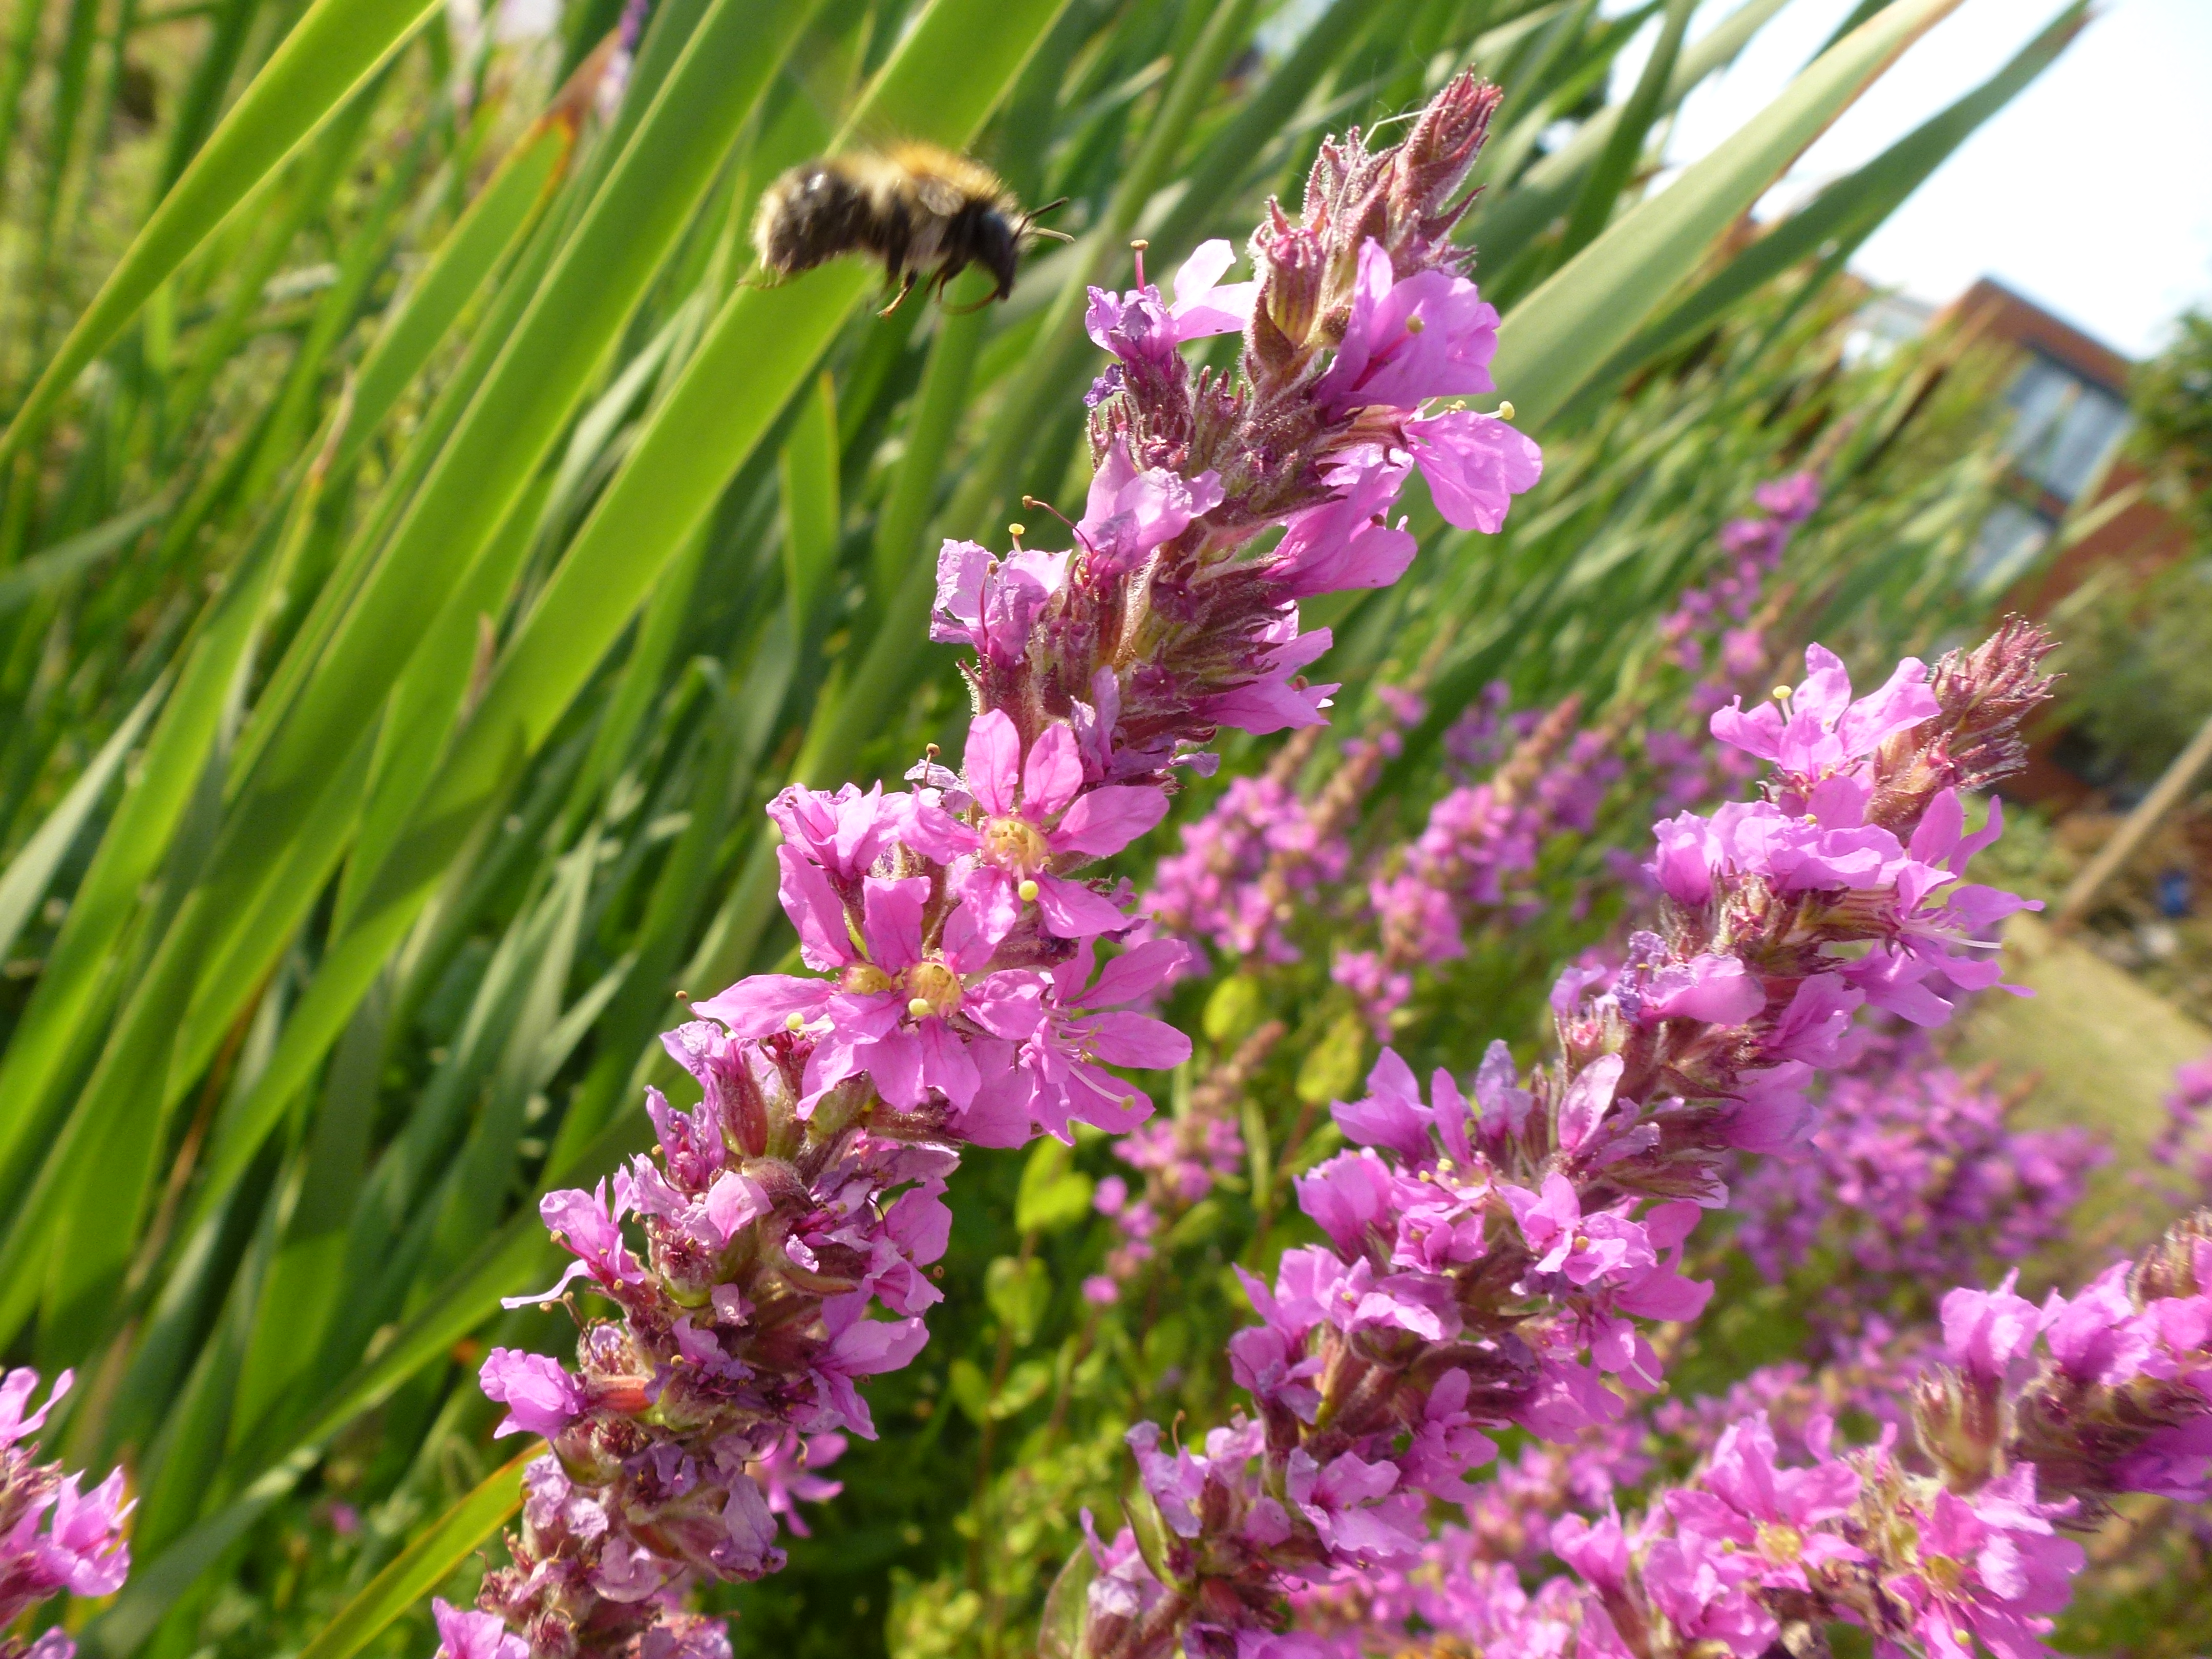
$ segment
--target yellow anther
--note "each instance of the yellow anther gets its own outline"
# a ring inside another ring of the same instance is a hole
[[[1026,526],[1020,522],[1009,523],[1008,528],[1010,535],[1018,538],[1026,533]]]
[[[1409,335],[1418,334],[1423,331],[1425,326],[1425,320],[1418,315],[1407,317],[1403,325]]]
[[[927,1017],[933,1012],[933,1006],[927,998],[917,996],[911,999],[908,1006],[909,1015],[917,1019]]]
[[[1775,701],[1786,704],[1793,696],[1793,689],[1786,684],[1775,686],[1770,694]]]
[[[1148,250],[1150,245],[1148,240],[1141,239],[1134,239],[1129,243],[1130,248],[1139,252]]]
[[[1018,885],[1017,891],[1023,902],[1034,902],[1038,896],[1041,890],[1039,884],[1036,880],[1024,878]]]
[[[1498,419],[1510,421],[1515,417],[1515,405],[1510,401],[1501,401],[1496,413]]]
[[[805,1024],[805,1017],[799,1012],[794,1011],[787,1015],[785,1024],[787,1030],[796,1032],[802,1030]]]

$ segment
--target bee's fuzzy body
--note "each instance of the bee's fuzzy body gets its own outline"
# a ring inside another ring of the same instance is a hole
[[[939,289],[969,265],[980,265],[995,279],[994,300],[1012,293],[1018,256],[1031,230],[1016,199],[994,173],[972,159],[920,142],[906,142],[878,150],[857,150],[805,163],[785,173],[764,192],[754,222],[754,244],[763,267],[777,278],[796,274],[848,253],[864,253],[878,260],[901,297],[918,283]]]

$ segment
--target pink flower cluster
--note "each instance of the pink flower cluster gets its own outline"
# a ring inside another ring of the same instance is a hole
[[[1953,654],[1933,673],[1908,658],[1879,691],[1855,701],[1844,665],[1817,645],[1807,651],[1808,677],[1800,686],[1747,712],[1739,702],[1711,716],[1714,736],[1771,764],[1763,799],[1662,821],[1650,872],[1665,896],[1672,961],[1625,971],[1613,999],[1630,1023],[1646,1025],[1692,1009],[1750,1008],[1756,994],[1737,963],[1750,956],[1790,987],[1755,1093],[1780,1133],[1794,1133],[1805,1121],[1794,1108],[1812,1067],[1831,1066],[1853,1010],[1868,1004],[1925,1026],[1948,1019],[1954,994],[1995,987],[2002,976],[1992,936],[1996,922],[2033,902],[1960,878],[1970,858],[2002,832],[2002,811],[1993,799],[1985,829],[1968,836],[1960,791],[2010,769],[2017,758],[2016,722],[2045,643],[2026,623],[2009,623],[1970,658]],[[1927,740],[1924,732],[1960,721],[1960,736]]]
[[[1411,997],[1416,972],[1465,955],[1468,932],[1511,903],[1513,879],[1534,869],[1542,848],[1556,835],[1590,830],[1606,792],[1624,770],[1604,732],[1575,730],[1580,701],[1572,696],[1526,726],[1525,735],[1490,778],[1453,788],[1434,804],[1421,833],[1405,847],[1386,851],[1369,880],[1368,898],[1380,933],[1374,950],[1340,949],[1332,964],[1334,978],[1351,989],[1379,1038],[1388,1039],[1395,1014]]]
[[[1422,972],[1464,956],[1472,933],[1526,902],[1520,879],[1536,869],[1543,848],[1564,834],[1589,834],[1608,793],[1625,772],[1620,715],[1599,727],[1577,729],[1579,701],[1571,697],[1550,710],[1508,711],[1509,688],[1496,684],[1444,735],[1446,751],[1464,781],[1434,804],[1419,834],[1359,861],[1364,904],[1340,891],[1355,863],[1347,827],[1383,761],[1399,752],[1399,726],[1416,724],[1427,712],[1419,696],[1400,687],[1377,689],[1386,715],[1370,734],[1345,744],[1339,766],[1318,793],[1298,787],[1312,750],[1294,743],[1261,775],[1234,781],[1212,810],[1181,831],[1182,850],[1162,860],[1145,908],[1164,927],[1253,967],[1285,964],[1303,957],[1300,922],[1326,921],[1332,978],[1349,992],[1381,1041],[1389,1041]],[[1721,705],[1731,687],[1765,663],[1753,610],[1795,528],[1818,501],[1811,475],[1797,474],[1757,489],[1758,514],[1729,521],[1720,535],[1733,566],[1710,587],[1686,594],[1663,633],[1702,662],[1705,635],[1728,629],[1723,672],[1692,688],[1688,700],[1702,716]],[[1638,757],[1659,773],[1654,787],[1670,813],[1755,773],[1757,758],[1663,729],[1644,736]],[[1629,862],[1638,886],[1650,879]]]
[[[1328,824],[1280,768],[1232,781],[1214,808],[1181,830],[1182,851],[1160,859],[1145,908],[1161,926],[1188,939],[1204,939],[1229,958],[1276,965],[1300,959],[1287,924],[1323,890],[1344,878],[1352,856],[1346,839]]]
[[[1068,551],[944,547],[932,637],[968,645],[975,708],[958,773],[928,759],[905,791],[788,788],[775,802],[780,896],[808,973],[753,975],[704,1001],[665,1042],[703,1095],[689,1113],[647,1095],[659,1146],[595,1190],[548,1194],[542,1216],[575,1261],[556,1286],[518,1302],[567,1301],[580,1326],[575,1365],[501,1348],[483,1366],[484,1392],[509,1408],[499,1432],[544,1435],[507,1565],[486,1575],[476,1612],[440,1611],[447,1659],[726,1659],[723,1626],[682,1611],[692,1583],[757,1578],[783,1564],[777,1528],[836,1486],[806,1473],[873,1429],[860,1382],[908,1364],[920,1349],[951,1219],[941,1196],[963,1145],[1011,1146],[1085,1122],[1119,1133],[1141,1124],[1152,1103],[1116,1069],[1173,1067],[1191,1053],[1182,1035],[1142,1011],[1189,956],[1180,940],[1146,938],[1127,887],[1082,873],[1160,822],[1175,767],[1211,765],[1205,746],[1224,725],[1258,732],[1319,723],[1328,690],[1302,678],[1330,638],[1299,629],[1300,599],[1397,579],[1414,545],[1388,510],[1417,465],[1454,523],[1492,527],[1539,470],[1535,447],[1491,416],[1419,412],[1427,400],[1485,391],[1496,325],[1446,239],[1497,94],[1467,76],[1450,83],[1393,149],[1327,147],[1298,225],[1276,217],[1255,240],[1255,282],[1225,285],[1226,246],[1200,248],[1164,302],[1155,288],[1091,297],[1091,331],[1119,361],[1091,399],[1095,477]],[[1242,376],[1194,375],[1178,349],[1188,339],[1241,328],[1247,336]],[[614,1305],[615,1317],[586,1316],[570,1298],[574,1285]]]
[[[2212,1149],[2203,1143],[2207,1111],[2212,1111],[2212,1054],[2177,1066],[2166,1103],[2167,1119],[2144,1158],[2153,1181],[2160,1184],[2169,1197],[2185,1205],[2212,1198]]]
[[[1756,512],[1728,521],[1717,538],[1727,566],[1706,585],[1685,592],[1659,630],[1674,666],[1694,678],[1682,695],[1683,704],[1702,720],[1766,670],[1770,662],[1768,592],[1796,527],[1819,506],[1819,484],[1813,474],[1801,471],[1759,486],[1753,492]],[[1647,734],[1643,757],[1654,769],[1650,793],[1662,817],[1735,792],[1756,770],[1756,761],[1739,750],[1713,748],[1697,735],[1662,729]]]
[[[1638,1659],[1698,1647],[1748,1659],[1770,1652],[1789,1628],[1842,1620],[1870,1631],[1882,1652],[1914,1649],[1947,1659],[1968,1659],[1981,1646],[2005,1659],[2044,1659],[2051,1615],[2065,1607],[2085,1552],[2067,1533],[2094,1524],[2114,1498],[2133,1492],[2202,1502],[2212,1487],[2212,1215],[2200,1213],[2176,1228],[2139,1262],[2117,1264],[2071,1298],[2054,1291],[2039,1309],[2010,1291],[1953,1291],[1942,1304],[1946,1364],[1929,1367],[1914,1389],[1912,1442],[1838,1452],[1826,1419],[1813,1422],[1802,1461],[1786,1460],[1764,1412],[1732,1424],[1691,1484],[1663,1492],[1639,1522],[1566,1517],[1553,1530],[1553,1547],[1583,1581],[1574,1644],[1549,1649],[1584,1659]],[[1546,1587],[1550,1607],[1565,1608],[1555,1587]]]
[[[1810,473],[1800,471],[1758,487],[1753,495],[1758,512],[1727,522],[1718,538],[1730,564],[1705,586],[1685,592],[1658,629],[1677,665],[1692,675],[1705,672],[1711,657],[1719,681],[1741,681],[1765,667],[1765,647],[1753,620],[1763,590],[1780,562],[1795,529],[1817,508],[1820,498],[1818,480]]]
[[[33,1412],[27,1409],[40,1380],[33,1370],[18,1368],[0,1378],[0,1632],[12,1628],[35,1606],[62,1592],[90,1598],[112,1595],[123,1586],[131,1564],[124,1527],[134,1505],[125,1498],[124,1473],[117,1468],[89,1492],[82,1490],[82,1475],[64,1472],[58,1462],[40,1463],[29,1442],[70,1387],[72,1373],[58,1374],[45,1403]],[[76,1650],[73,1641],[58,1625],[30,1640],[0,1635],[0,1659],[71,1659]]]
[[[1079,1653],[1093,1659],[1326,1651],[1324,1641],[1282,1629],[1285,1594],[1300,1587],[1417,1565],[1426,1546],[1428,1500],[1473,1501],[1468,1475],[1495,1455],[1489,1431],[1512,1425],[1557,1440],[1601,1430],[1626,1415],[1625,1394],[1656,1389],[1662,1365],[1639,1322],[1694,1319],[1712,1290],[1680,1273],[1683,1247],[1702,1210],[1727,1201],[1721,1170],[1730,1152],[1800,1148],[1811,1068],[1835,1061],[1860,994],[1843,970],[1879,932],[1848,876],[1800,871],[1802,884],[1782,891],[1770,863],[1747,858],[1707,866],[1702,895],[1673,897],[1660,934],[1638,935],[1620,971],[1569,969],[1553,996],[1561,1058],[1524,1076],[1503,1044],[1493,1044],[1468,1097],[1448,1072],[1435,1073],[1425,1099],[1408,1067],[1386,1049],[1364,1100],[1334,1108],[1351,1150],[1300,1179],[1298,1200],[1328,1242],[1286,1252],[1272,1287],[1245,1278],[1260,1323],[1231,1339],[1231,1371],[1255,1413],[1170,1452],[1155,1425],[1130,1431],[1142,1492],[1113,1543],[1094,1542]],[[1913,663],[1868,708],[1850,704],[1847,683],[1822,691],[1850,734],[1829,753],[1802,732],[1776,750],[1775,813],[1801,816],[1804,793],[1849,788],[1881,805],[1875,832],[1938,856],[1956,847],[1957,784],[2008,758],[2014,730],[2041,690],[2041,636],[2013,628],[1928,672]],[[1682,839],[1679,821],[1660,826],[1662,861]],[[1747,721],[1715,720],[1723,738]]]
[[[1779,1282],[1817,1256],[1823,1290],[1807,1311],[1826,1340],[1859,1327],[1871,1316],[1917,1314],[1928,1287],[1972,1280],[1990,1267],[2015,1262],[2062,1238],[2090,1170],[2105,1159],[2105,1149],[2081,1127],[2027,1131],[2008,1123],[2010,1100],[1940,1064],[1917,1031],[1869,1037],[1866,1052],[1835,1076],[1820,1099],[1821,1127],[1814,1133],[1808,1158],[1753,1166],[1735,1189],[1742,1218],[1734,1240],[1768,1279]]]

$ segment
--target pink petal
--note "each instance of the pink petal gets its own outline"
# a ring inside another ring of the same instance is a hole
[[[1128,925],[1132,919],[1108,899],[1076,882],[1047,874],[1038,878],[1038,910],[1048,933],[1060,939],[1081,939],[1114,932]]]
[[[1185,260],[1172,279],[1171,289],[1177,304],[1195,301],[1216,286],[1234,264],[1233,246],[1227,240],[1216,238],[1200,244]]]
[[[1193,1048],[1188,1036],[1164,1021],[1133,1012],[1109,1012],[1090,1018],[1087,1048],[1101,1060],[1109,1064],[1143,1069],[1169,1069],[1188,1059]]]
[[[1149,996],[1163,983],[1196,961],[1192,947],[1176,939],[1154,939],[1120,954],[1101,971],[1095,984],[1069,999],[1088,1007],[1116,1006]]]
[[[921,960],[921,921],[931,884],[926,876],[896,879],[870,877],[864,883],[863,933],[867,941],[870,958],[875,965],[894,974]]]
[[[1019,734],[1012,719],[1002,711],[994,709],[975,717],[970,725],[963,763],[967,782],[980,804],[992,815],[1004,817],[1015,811],[1017,781],[1020,774],[1021,751]]]
[[[1406,433],[1440,514],[1456,527],[1495,534],[1504,524],[1512,496],[1532,489],[1542,474],[1541,450],[1533,441],[1496,416],[1455,410],[1432,417],[1407,422]]]
[[[693,1005],[694,1014],[719,1021],[738,1037],[761,1037],[787,1029],[787,1016],[795,1012],[810,1020],[819,1015],[836,988],[830,981],[808,977],[776,975],[753,975],[715,996]]]
[[[807,860],[799,849],[787,844],[777,847],[780,899],[800,938],[802,960],[810,967],[828,971],[855,961],[847,929],[843,905],[825,872]]]
[[[956,878],[952,884],[961,901],[946,920],[940,940],[940,954],[957,972],[968,973],[981,969],[1018,919],[1019,902],[1012,877],[992,866],[976,865]]]
[[[1048,839],[1054,851],[1103,857],[1120,851],[1156,826],[1165,817],[1170,806],[1165,792],[1154,786],[1104,786],[1078,799]]]
[[[906,1109],[919,1107],[927,1098],[924,1083],[924,1054],[921,1041],[915,1030],[897,1029],[874,1041],[855,1056],[862,1060],[878,1091],[890,1104]]]
[[[1051,723],[1031,746],[1024,775],[1022,804],[1024,817],[1039,821],[1060,811],[1074,796],[1083,781],[1083,769],[1074,733],[1065,723]]]
[[[927,1018],[918,1023],[917,1032],[921,1051],[921,1076],[925,1084],[940,1091],[957,1107],[966,1107],[974,1098],[982,1079],[961,1037],[941,1018]]]

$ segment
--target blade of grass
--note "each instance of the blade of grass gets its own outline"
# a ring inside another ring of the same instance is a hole
[[[1604,228],[1642,158],[1650,129],[1659,116],[1694,6],[1694,0],[1668,0],[1654,49],[1581,190],[1565,230],[1557,257],[1563,262],[1588,245]]]
[[[525,1464],[542,1453],[542,1443],[532,1442],[451,1508],[375,1577],[301,1652],[298,1659],[349,1659],[364,1649],[394,1620],[456,1570],[480,1545],[520,1512],[522,1501],[521,1473]]]
[[[139,986],[78,1109],[106,1126],[103,1145],[143,1148],[113,1172],[98,1244],[71,1256],[53,1310],[94,1308],[129,1224],[143,1215],[157,1124],[208,1060],[241,1002],[266,978],[255,963],[272,960],[310,908],[344,845],[362,781],[354,769],[363,706],[374,707],[406,659],[390,641],[415,635],[421,616],[460,579],[483,540],[456,534],[473,524],[488,535],[514,491],[492,488],[486,469],[522,483],[718,161],[723,148],[784,53],[812,0],[722,1],[693,40],[501,361],[514,374],[489,381],[410,510],[414,537],[404,526],[347,617],[294,714],[233,805],[202,883],[161,945],[158,979]],[[272,1122],[304,1080],[301,1070],[281,1063],[295,1048],[294,1023],[263,1091],[255,1122]],[[237,1173],[238,1162],[210,1169],[203,1189],[213,1199]],[[335,1016],[341,1026],[365,983],[356,981]],[[501,415],[519,413],[536,424],[520,432]],[[316,1059],[336,1030],[317,1027]]]
[[[837,554],[840,521],[837,429],[834,382],[826,372],[817,377],[816,395],[802,403],[779,456],[787,603],[794,636],[802,638],[833,574]]]
[[[315,0],[161,200],[46,368],[0,439],[0,460],[17,453],[81,370],[114,338],[157,285],[203,242],[258,185],[328,120],[437,9],[434,0]]]
[[[0,875],[0,960],[6,960],[35,908],[43,901],[59,866],[101,799],[141,732],[161,704],[169,682],[165,675],[144,696],[82,772],[64,797]]]
[[[103,560],[129,546],[147,527],[162,519],[174,506],[173,495],[166,490],[148,501],[94,527],[27,556],[21,562],[0,575],[0,616],[6,616],[91,568]]]

